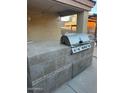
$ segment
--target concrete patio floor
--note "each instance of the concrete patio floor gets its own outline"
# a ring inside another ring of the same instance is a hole
[[[68,82],[66,82],[66,83],[56,90],[51,93],[97,93],[97,49],[95,46],[94,51],[92,65],[87,68],[81,73],[77,76]]]

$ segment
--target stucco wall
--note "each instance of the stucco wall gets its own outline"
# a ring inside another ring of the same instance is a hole
[[[27,17],[28,21],[27,30],[27,36],[28,34],[27,39],[28,41],[32,40],[33,41],[39,41],[43,42],[53,40],[59,40],[60,38],[61,33],[60,32],[60,19],[58,15],[50,13],[36,12],[32,12],[32,11],[28,13],[28,19]]]

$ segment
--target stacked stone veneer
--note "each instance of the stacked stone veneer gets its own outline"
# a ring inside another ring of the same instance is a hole
[[[30,71],[30,75],[33,89],[33,93],[50,93],[55,89],[61,85],[75,76],[81,72],[88,66],[91,64],[93,51],[93,47],[91,48],[83,51],[76,54],[70,55],[71,49],[69,47],[65,47],[65,48],[41,54],[29,57],[28,58],[29,67]],[[93,46],[93,42],[92,45]]]

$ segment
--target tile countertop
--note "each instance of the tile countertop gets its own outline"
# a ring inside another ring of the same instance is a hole
[[[70,47],[60,44],[60,41],[50,41],[48,42],[28,42],[27,45],[27,56],[30,57],[45,53],[46,53],[58,50],[61,49],[68,48]]]

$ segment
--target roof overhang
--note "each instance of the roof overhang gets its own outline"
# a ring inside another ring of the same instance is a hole
[[[71,15],[74,14],[84,11],[84,10],[88,11],[92,10],[90,9],[96,4],[90,0],[27,0],[28,11],[29,10],[35,10],[47,12],[50,12],[59,14],[61,16]]]

